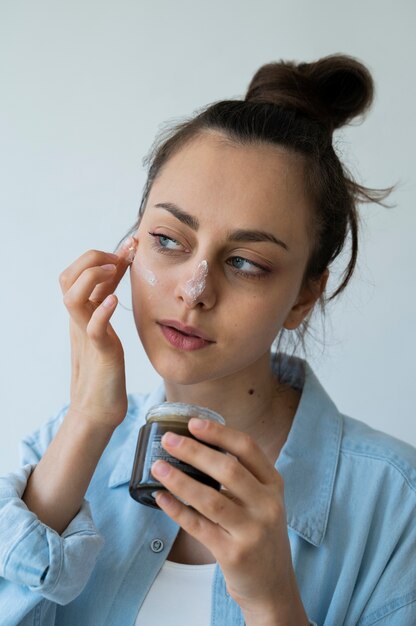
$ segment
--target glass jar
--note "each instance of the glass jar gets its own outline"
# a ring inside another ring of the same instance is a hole
[[[202,483],[219,490],[221,486],[216,480],[190,465],[172,456],[162,447],[161,440],[164,433],[168,431],[197,440],[188,429],[188,421],[193,417],[211,420],[224,425],[225,421],[221,415],[207,408],[192,404],[173,402],[165,402],[154,406],[149,410],[146,416],[146,424],[140,428],[129,488],[130,496],[140,503],[154,508],[158,508],[154,495],[159,490],[165,490],[164,486],[152,475],[151,468],[154,462],[158,460],[168,461],[172,465]],[[203,444],[220,451],[218,447],[205,443]]]

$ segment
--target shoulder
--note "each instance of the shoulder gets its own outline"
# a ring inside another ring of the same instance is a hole
[[[371,625],[391,613],[392,624],[402,623],[402,612],[415,598],[415,566],[414,557],[416,542],[416,527],[414,523],[416,511],[416,449],[409,444],[383,432],[377,430],[358,420],[342,415],[343,427],[332,510],[333,527],[329,532],[336,550],[340,550],[349,565],[351,580],[355,574],[362,579],[361,585],[368,597],[363,611],[359,595],[351,600],[351,610],[360,607],[361,618],[358,623]]]
[[[343,431],[340,448],[340,455],[344,460],[346,465],[350,467],[350,471],[357,471],[371,468],[371,473],[367,477],[367,481],[377,480],[382,475],[386,478],[399,483],[404,482],[416,495],[416,448],[409,444],[388,434],[375,429],[360,421],[346,415],[341,415],[343,422]]]
[[[413,545],[416,540],[416,527],[413,522],[416,512],[416,449],[409,444],[385,433],[372,428],[364,423],[347,416],[342,416],[343,424],[331,511],[338,529],[353,529],[357,542],[366,545],[376,542],[378,547],[374,546],[374,554],[381,558],[383,554],[388,555],[389,551],[396,550],[399,545]]]

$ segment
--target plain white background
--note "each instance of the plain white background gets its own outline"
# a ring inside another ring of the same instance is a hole
[[[146,176],[142,161],[160,127],[190,115],[199,107],[218,99],[242,98],[253,73],[264,63],[281,59],[306,61],[339,51],[362,59],[373,73],[377,89],[375,104],[364,123],[346,129],[336,135],[337,148],[352,173],[365,185],[381,188],[399,181],[399,188],[392,196],[393,210],[365,204],[361,209],[363,224],[358,270],[346,294],[328,310],[326,344],[310,343],[310,363],[341,411],[416,445],[413,399],[415,339],[415,179],[414,164],[416,92],[414,78],[415,40],[414,36],[415,6],[411,0],[392,3],[378,0],[322,1],[189,1],[37,1],[3,0],[0,9],[0,190],[2,254],[1,323],[1,376],[0,474],[18,465],[18,441],[54,414],[69,397],[70,359],[67,310],[63,306],[58,274],[88,248],[111,250],[134,222]],[[131,313],[120,306],[112,321],[126,349],[128,391],[148,391],[160,381],[139,344]],[[128,277],[117,292],[124,306],[130,306]]]

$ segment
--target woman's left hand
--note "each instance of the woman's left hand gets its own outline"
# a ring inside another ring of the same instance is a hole
[[[165,491],[158,492],[156,500],[161,509],[188,533],[207,547],[219,563],[225,579],[228,592],[240,606],[248,623],[258,624],[287,623],[284,617],[301,604],[292,564],[283,493],[283,479],[255,441],[247,434],[211,421],[192,418],[189,422],[189,431],[202,442],[217,446],[232,455],[217,451],[191,438],[166,433],[162,439],[162,445],[171,455],[195,467],[218,481],[226,490],[218,491],[195,480],[167,462],[157,461],[152,467],[152,472],[169,491],[189,504],[188,506]],[[299,624],[308,623],[304,613]]]

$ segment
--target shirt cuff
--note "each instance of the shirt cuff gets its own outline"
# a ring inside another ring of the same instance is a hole
[[[93,521],[88,501],[84,499],[80,510],[61,535],[40,521],[36,515],[29,510],[21,498],[30,475],[36,465],[28,464],[16,471],[0,478],[0,575],[8,580],[27,587],[47,599],[62,605],[71,601],[80,594],[88,581],[96,562],[98,554],[104,542]]]

